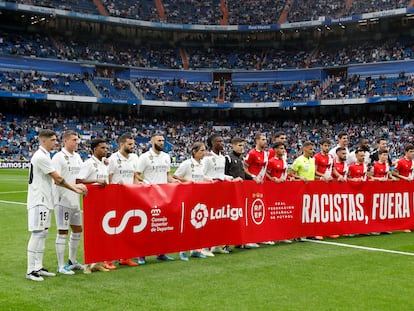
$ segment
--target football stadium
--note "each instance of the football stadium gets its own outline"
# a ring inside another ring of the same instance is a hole
[[[414,189],[412,183],[414,176],[414,0],[359,0],[141,0],[20,0],[0,2],[0,241],[3,269],[0,279],[0,301],[3,310],[210,310],[414,310],[411,277],[414,271]]]

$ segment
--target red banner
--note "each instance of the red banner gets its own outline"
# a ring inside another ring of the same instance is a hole
[[[146,185],[110,185],[105,187],[89,186],[89,193],[84,199],[84,209],[85,263],[124,258],[130,258],[221,245],[234,245],[260,241],[277,240],[320,235],[379,232],[414,228],[413,206],[414,194],[414,184],[406,181],[390,182],[328,182],[316,181],[307,183],[299,182],[288,182],[280,184],[269,182],[258,184],[252,181],[226,182],[190,184]]]

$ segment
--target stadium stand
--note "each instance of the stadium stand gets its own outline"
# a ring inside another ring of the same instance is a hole
[[[411,6],[411,0],[374,0],[370,1],[356,0],[347,1],[329,0],[279,0],[275,1],[267,0],[229,0],[225,1],[215,0],[204,1],[198,0],[189,1],[171,0],[161,0],[153,1],[149,0],[139,1],[126,0],[118,1],[103,0],[97,2],[103,5],[106,13],[112,16],[146,21],[182,24],[219,25],[224,15],[228,15],[226,24],[239,25],[267,25],[285,22],[297,22],[313,20],[337,18],[372,12],[398,9]],[[60,1],[46,0],[19,0],[14,2],[52,8],[98,15],[103,13],[92,0],[83,1],[73,0]]]

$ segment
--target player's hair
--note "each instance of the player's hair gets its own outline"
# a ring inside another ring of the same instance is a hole
[[[281,136],[286,136],[286,133],[283,131],[277,131],[274,135],[275,138],[279,138]]]
[[[286,147],[284,143],[282,142],[275,142],[272,147],[273,149],[277,149],[278,147],[282,146],[282,145]]]
[[[101,138],[98,138],[91,141],[91,150],[94,151],[94,150],[98,145],[102,143],[106,143],[106,140]]]
[[[339,147],[336,149],[336,153],[337,153],[341,151],[345,151],[347,149],[344,147]]]
[[[366,151],[366,150],[359,148],[355,151],[355,154],[360,153],[360,152],[365,153]]]
[[[312,146],[310,145],[314,146],[314,143],[310,141],[306,141],[303,143],[303,147]]]
[[[235,145],[233,144],[236,144],[241,143],[245,141],[243,138],[237,136],[233,138],[232,137],[231,144]]]
[[[193,144],[191,148],[191,155],[194,156],[194,154],[200,150],[201,148],[202,147],[206,145],[202,142],[196,142],[194,143]]]
[[[151,140],[153,137],[159,136],[163,136],[165,135],[161,132],[157,131],[158,132],[154,132],[150,137]]]
[[[378,156],[379,155],[386,153],[389,153],[387,149],[382,149],[384,150],[379,150],[378,152]]]
[[[331,145],[331,144],[330,140],[329,140],[325,138],[324,138],[320,140],[319,143],[321,145],[326,144],[326,143],[330,145]]]
[[[382,142],[382,140],[386,141],[386,138],[382,137],[378,137],[376,140],[376,143],[379,144],[381,140]]]
[[[407,152],[411,150],[414,150],[414,145],[413,144],[410,144],[406,145],[404,149],[406,153]]]
[[[261,136],[265,136],[266,135],[262,132],[256,132],[254,138],[255,143],[258,139],[260,139]]]
[[[55,131],[48,129],[41,129],[39,132],[38,137],[41,138],[50,138],[54,136],[57,136]]]
[[[78,133],[72,130],[68,130],[64,132],[62,136],[62,139],[67,139],[71,137],[72,136],[77,136],[78,138]]]
[[[213,143],[213,141],[219,137],[222,137],[219,134],[215,133],[208,137],[207,142],[207,147],[208,145],[209,149],[212,149]]]
[[[337,138],[340,139],[344,136],[348,136],[348,133],[343,131],[342,131],[337,134]]]
[[[133,139],[133,137],[131,133],[124,133],[124,134],[120,136],[119,141],[119,143],[125,143],[127,139]]]

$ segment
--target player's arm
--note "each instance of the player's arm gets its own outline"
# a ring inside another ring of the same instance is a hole
[[[76,180],[76,184],[96,184],[104,186],[107,184],[105,179],[87,179],[77,178]]]
[[[290,172],[290,176],[293,177],[294,180],[301,180],[305,182],[307,182],[307,178],[302,176],[299,176],[297,171],[292,168]]]
[[[407,177],[400,175],[398,169],[394,169],[396,170],[392,171],[392,176],[394,176],[398,178],[403,180],[410,181],[409,177]]]
[[[140,173],[138,172],[134,172],[134,179],[133,183],[135,184],[139,184],[144,182],[144,179],[142,178]]]
[[[182,182],[178,179],[174,178],[173,177],[170,173],[171,172],[167,172],[167,182],[170,183],[177,183]]]
[[[80,194],[82,193],[85,194],[87,193],[87,189],[85,185],[83,184],[73,184],[66,181],[57,171],[54,171],[48,174],[53,178],[53,179],[56,185],[63,187]]]

